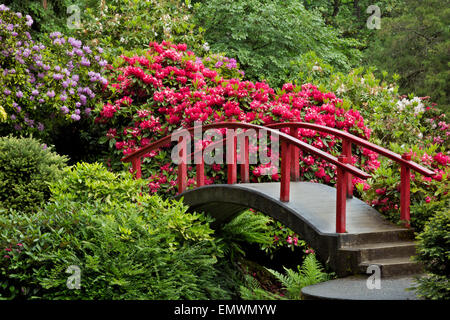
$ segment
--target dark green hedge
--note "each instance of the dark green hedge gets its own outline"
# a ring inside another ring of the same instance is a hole
[[[66,165],[67,159],[51,151],[47,146],[32,138],[0,137],[0,208],[18,210],[29,213],[36,210],[49,198],[50,194],[48,183],[59,179],[62,175],[62,170]]]

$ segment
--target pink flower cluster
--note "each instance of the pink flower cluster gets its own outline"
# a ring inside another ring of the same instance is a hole
[[[330,92],[324,93],[311,84],[297,85],[288,82],[277,92],[264,82],[243,81],[239,79],[224,79],[217,71],[206,68],[184,44],[175,45],[168,42],[160,43],[151,43],[148,51],[144,56],[122,57],[122,62],[112,73],[109,84],[112,100],[97,111],[96,122],[104,128],[108,139],[113,141],[117,155],[125,155],[166,135],[178,128],[192,126],[194,121],[202,121],[204,124],[232,120],[263,125],[279,122],[302,121],[314,123],[340,129],[368,139],[371,131],[364,125],[364,120],[358,111],[340,108],[342,101]],[[335,167],[316,157],[300,153],[302,173],[306,178],[328,183],[334,183]],[[340,152],[340,141],[331,135],[319,133],[313,130],[299,129],[299,135],[302,140],[316,147],[336,155]],[[379,165],[376,155],[367,150],[356,150],[352,161],[367,170],[375,170]],[[156,192],[163,183],[173,185],[168,177],[169,182],[160,182],[164,173],[161,171],[149,178],[154,184],[149,187]],[[266,168],[262,165],[253,167],[253,179],[257,179]],[[279,172],[271,171],[269,176],[274,180],[278,180]],[[206,180],[210,183],[219,178],[219,174],[214,174]],[[208,170],[219,173],[217,166],[213,169],[209,166]],[[170,161],[169,157],[160,166]],[[147,156],[153,157],[156,153]]]

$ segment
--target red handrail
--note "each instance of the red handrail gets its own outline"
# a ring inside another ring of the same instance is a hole
[[[395,161],[395,162],[405,165],[415,171],[419,173],[428,177],[435,175],[435,172],[421,165],[409,160],[405,159],[400,155],[380,146],[374,144],[362,138],[356,136],[345,131],[340,130],[326,126],[303,122],[288,122],[284,123],[280,123],[270,124],[266,127],[277,129],[284,128],[300,128],[309,129],[317,131],[323,132],[337,136],[348,142],[351,147],[351,143],[359,145]]]
[[[201,129],[203,132],[209,129],[218,129],[222,128],[235,129],[241,128],[242,129],[250,129],[265,130],[271,133],[279,135],[281,141],[285,141],[319,157],[345,170],[362,179],[368,179],[370,175],[359,169],[351,165],[341,163],[336,157],[295,138],[285,133],[269,128],[253,124],[236,122],[221,122],[197,127],[186,128],[185,130],[192,134],[195,129]],[[171,137],[175,132],[135,151],[129,154],[121,159],[122,162],[132,162],[133,159],[139,158],[152,151],[167,145],[171,142]]]
[[[327,133],[341,138],[342,142],[343,154],[350,160],[352,152],[351,154],[352,143],[364,147],[390,159],[401,165],[401,185],[400,216],[401,220],[406,221],[406,225],[409,226],[410,216],[410,188],[411,170],[413,170],[428,177],[435,175],[435,172],[412,161],[410,155],[406,153],[402,155],[397,154],[387,149],[344,131],[338,130],[334,128],[324,126],[311,123],[301,122],[290,122],[286,123],[279,123],[266,125],[269,127],[274,128],[291,128],[289,130],[303,128]],[[351,175],[348,173],[347,184],[347,195],[353,194],[353,187],[351,181]]]
[[[295,122],[271,124],[265,127],[253,124],[237,122],[222,122],[184,129],[191,134],[196,130],[201,129],[202,134],[205,130],[225,128],[230,129],[249,129],[264,130],[280,137],[281,147],[281,167],[280,200],[285,202],[289,201],[289,194],[290,180],[299,181],[299,148],[336,165],[337,173],[336,224],[336,233],[345,232],[346,197],[350,196],[353,192],[351,181],[351,174],[366,180],[371,176],[350,164],[352,143],[362,146],[389,158],[401,164],[402,168],[401,209],[401,219],[409,222],[410,168],[427,176],[433,176],[434,172],[413,162],[405,155],[401,156],[391,151],[349,133],[332,128],[314,124],[301,122]],[[343,142],[343,148],[342,155],[337,158],[298,139],[298,128],[305,128],[327,133],[342,138]],[[172,135],[178,132],[173,133],[154,142],[122,158],[122,162],[132,162],[133,171],[137,178],[141,178],[141,157],[150,152],[170,144],[172,140]],[[178,193],[184,192],[186,188],[187,171],[186,164],[191,156],[204,151],[202,149],[188,155],[182,153],[178,171]],[[236,183],[237,177],[236,144],[238,135],[234,134],[232,146],[233,150],[232,162],[228,164],[228,184]],[[241,167],[241,177],[243,182],[248,182],[249,176],[249,170],[248,137],[245,137],[244,153],[244,162]],[[204,185],[204,163],[202,155],[202,162],[196,165],[198,186]],[[290,134],[285,133],[275,130],[279,128],[289,128]],[[213,145],[218,145],[228,141],[228,138],[213,142]],[[178,142],[187,143],[180,136]]]

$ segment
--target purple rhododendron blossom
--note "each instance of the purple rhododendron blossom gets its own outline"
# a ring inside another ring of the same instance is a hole
[[[63,106],[59,109],[65,114],[69,113],[70,110],[69,109],[67,106]]]

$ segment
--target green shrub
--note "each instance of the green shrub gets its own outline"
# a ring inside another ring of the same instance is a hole
[[[437,300],[450,300],[450,278],[446,276],[441,276],[432,274],[430,275],[419,279],[419,285],[416,290],[418,296],[426,299]]]
[[[67,159],[51,151],[51,149],[32,138],[28,138],[0,137],[0,208],[19,210],[29,213],[39,208],[50,196],[50,191],[48,183],[56,180],[61,177]]]
[[[286,276],[274,270],[269,270],[283,285],[283,286],[286,291],[286,296],[288,299],[292,299],[296,300],[301,299],[301,289],[304,287],[326,281],[330,280],[332,277],[332,275],[325,272],[314,254],[309,254],[304,260],[301,267],[298,265],[298,271],[293,271],[295,270],[285,268]]]
[[[423,263],[427,271],[431,273],[428,277],[419,278],[418,294],[423,297],[429,299],[450,299],[450,211],[441,211],[436,213],[425,226],[424,231],[417,236],[418,242],[418,251],[417,260]]]
[[[322,59],[315,52],[309,52],[304,54],[292,64],[292,72],[288,78],[300,84],[311,83],[318,86],[321,91],[332,91],[340,98],[344,109],[354,109],[359,111],[365,120],[365,124],[371,129],[371,141],[381,145],[392,143],[427,146],[434,143],[438,143],[445,146],[449,145],[448,127],[445,116],[428,97],[400,96],[398,82],[400,77],[395,74],[391,77],[385,71],[380,79],[375,76],[375,68],[371,67],[367,68],[362,67],[353,69],[349,72],[342,73]]]
[[[210,299],[228,298],[227,292],[217,284],[218,271],[215,267],[218,258],[223,256],[221,249],[215,244],[209,224],[210,219],[203,215],[186,213],[187,208],[180,202],[173,202],[140,192],[146,181],[134,180],[130,174],[114,175],[98,164],[78,164],[74,169],[68,170],[62,180],[52,185],[53,194],[52,199],[43,210],[32,216],[13,211],[0,217],[0,247],[6,254],[0,258],[0,297],[7,298],[82,299]],[[68,289],[66,285],[69,275],[65,272],[70,265],[77,265],[81,270],[81,289]]]
[[[424,231],[418,235],[418,259],[425,264],[425,268],[432,273],[439,275],[450,276],[450,210],[442,211],[436,213],[425,226]]]

